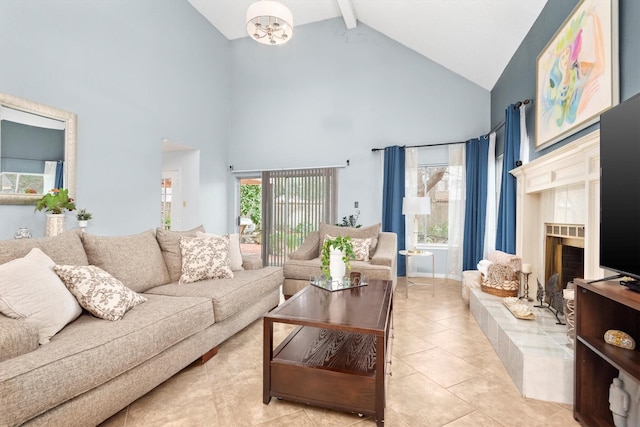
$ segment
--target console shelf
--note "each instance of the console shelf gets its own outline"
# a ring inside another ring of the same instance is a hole
[[[604,333],[611,328],[621,330],[636,338],[640,337],[640,294],[630,290],[613,281],[590,284],[581,279],[576,279],[575,283],[577,287],[575,296],[576,312],[575,380],[574,387],[574,417],[584,425],[591,426],[613,426],[613,419],[609,409],[609,386],[621,370],[640,382],[640,352],[620,348],[604,343]]]

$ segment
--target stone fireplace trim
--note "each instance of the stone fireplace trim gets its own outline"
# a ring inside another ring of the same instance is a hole
[[[600,133],[599,129],[509,172],[517,178],[516,213],[516,254],[520,256],[524,262],[532,265],[533,277],[539,278],[544,284],[544,245],[546,232],[545,223],[559,222],[552,218],[552,210],[549,204],[553,202],[554,191],[572,185],[580,184],[584,186],[584,197],[586,209],[584,216],[585,235],[584,239],[585,249],[585,278],[599,278],[604,276],[603,270],[599,268],[599,219],[600,191]]]

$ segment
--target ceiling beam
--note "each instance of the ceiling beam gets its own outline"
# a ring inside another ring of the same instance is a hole
[[[357,25],[357,20],[355,12],[353,5],[352,0],[336,0],[339,6],[345,22],[347,29],[354,29]]]

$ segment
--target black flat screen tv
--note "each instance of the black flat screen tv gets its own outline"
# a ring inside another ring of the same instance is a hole
[[[601,177],[600,208],[600,267],[640,281],[640,93],[601,114],[600,121],[600,155]]]

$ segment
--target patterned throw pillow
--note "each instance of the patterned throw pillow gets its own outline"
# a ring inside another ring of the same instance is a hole
[[[240,243],[240,237],[239,233],[234,233],[230,234],[226,234],[229,238],[229,250],[230,264],[232,271],[238,271],[243,270],[243,262]],[[196,237],[200,238],[221,237],[221,235],[211,234],[198,231],[196,233]]]
[[[81,306],[95,316],[102,319],[114,321],[120,320],[129,309],[146,301],[146,298],[123,285],[119,280],[97,266],[91,265],[87,266],[55,265],[54,270],[69,290],[76,298]]]
[[[362,239],[358,238],[351,238],[351,242],[353,246],[353,250],[355,255],[355,260],[360,261],[369,262],[371,244],[373,243],[371,238]],[[323,243],[323,247],[325,241],[334,239],[336,237],[326,234]]]
[[[371,238],[362,239],[356,238],[351,239],[355,255],[357,261],[361,261],[368,262],[369,260],[369,253],[371,245]]]
[[[180,240],[180,244],[182,256],[182,273],[178,283],[184,284],[212,278],[233,278],[234,276],[230,263],[229,248],[229,235],[222,235],[224,236],[202,238],[182,236]]]

